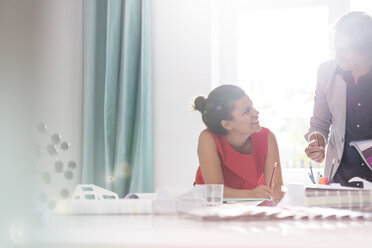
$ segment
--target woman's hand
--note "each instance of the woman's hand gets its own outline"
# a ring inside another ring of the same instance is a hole
[[[266,185],[260,185],[255,188],[256,189],[250,190],[249,191],[249,198],[270,198],[273,194],[273,189]]]
[[[279,201],[283,198],[285,193],[283,192],[282,191],[280,186],[280,188],[278,187],[276,188],[274,188],[272,198],[272,200],[276,202],[276,204],[280,202]]]

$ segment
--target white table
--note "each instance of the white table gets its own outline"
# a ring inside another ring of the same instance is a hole
[[[328,248],[333,247],[354,247],[358,248],[367,247],[372,248],[372,222],[362,221],[342,221],[338,220],[316,221],[303,220],[299,221],[288,220],[280,221],[220,221],[210,222],[186,219],[173,215],[164,216],[154,215],[95,215],[88,216],[80,215],[60,216],[51,216],[42,228],[37,229],[33,235],[38,247],[163,247],[287,247],[307,247],[311,248],[324,247]]]

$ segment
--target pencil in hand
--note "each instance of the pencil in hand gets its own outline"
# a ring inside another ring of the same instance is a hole
[[[270,181],[269,185],[270,189],[272,186],[273,180],[277,165],[277,162],[275,162],[273,170]]]

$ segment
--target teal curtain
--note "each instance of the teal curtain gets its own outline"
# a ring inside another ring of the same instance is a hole
[[[95,184],[118,193],[121,197],[130,192],[152,192],[152,146],[151,89],[151,31],[150,26],[151,0],[84,0],[84,70],[83,145],[82,182]]]

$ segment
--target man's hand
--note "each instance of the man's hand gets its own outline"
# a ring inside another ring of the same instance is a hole
[[[309,158],[313,160],[318,163],[320,163],[324,160],[325,156],[325,141],[322,135],[318,133],[315,133],[310,136],[310,142],[308,146],[306,147],[305,152]]]

